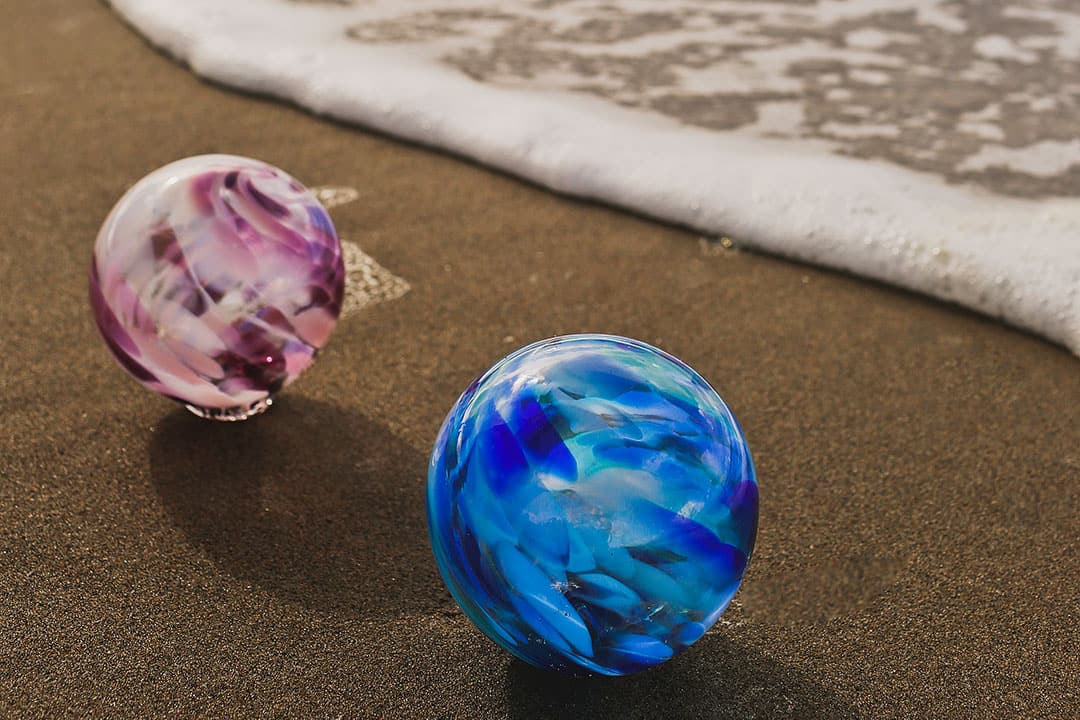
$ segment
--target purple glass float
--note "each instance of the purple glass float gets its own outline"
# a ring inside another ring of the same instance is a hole
[[[344,272],[341,248],[330,218],[312,192],[278,168],[256,160],[229,155],[206,155],[180,160],[151,173],[130,189],[112,210],[97,237],[90,272],[90,301],[100,334],[119,363],[144,386],[181,403],[200,417],[222,420],[242,420],[268,408],[273,394],[296,379],[312,362],[333,331],[343,302]]]

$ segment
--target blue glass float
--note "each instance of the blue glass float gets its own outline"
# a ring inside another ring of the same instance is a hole
[[[608,335],[575,335],[537,342],[505,357],[469,386],[451,410],[437,438],[429,466],[427,508],[433,550],[443,578],[463,611],[488,637],[519,658],[535,666],[572,675],[626,675],[666,661],[702,637],[729,604],[746,570],[757,532],[758,490],[752,461],[741,428],[719,396],[698,373],[671,355],[639,341]]]

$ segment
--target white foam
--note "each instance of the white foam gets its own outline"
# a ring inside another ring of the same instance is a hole
[[[959,171],[979,171],[995,167],[999,167],[1039,177],[1051,177],[1062,173],[1075,166],[1080,166],[1080,139],[1068,142],[1052,141],[1044,141],[1021,147],[1009,147],[998,145],[984,145],[979,152],[964,159],[958,166]],[[1080,245],[1080,237],[1076,241]]]
[[[367,254],[355,243],[343,239],[341,243],[346,274],[341,317],[345,317],[376,303],[391,301],[404,295],[412,288],[407,281],[395,275],[379,264],[374,258]]]
[[[822,144],[707,131],[579,95],[484,85],[434,61],[426,48],[375,46],[345,39],[341,31],[354,7],[261,0],[113,0],[114,6],[155,43],[188,63],[196,73],[221,83],[291,100],[318,113],[447,149],[573,195],[604,200],[715,235],[730,235],[747,247],[853,272],[972,307],[1080,350],[1080,201],[1063,198],[1035,201],[996,196],[891,165],[830,154]],[[840,17],[907,8],[917,11],[919,20],[958,33],[964,26],[935,0],[847,0],[819,3],[812,12]],[[718,12],[729,6],[740,12],[792,13],[792,6],[773,3],[716,2]],[[850,63],[891,66],[890,56],[865,51],[832,49]],[[793,58],[761,50],[753,63],[767,75]],[[802,120],[790,107],[778,106],[762,123],[790,127]]]
[[[897,137],[900,133],[899,127],[891,124],[875,124],[863,123],[853,124],[830,121],[825,123],[821,127],[821,131],[826,134],[838,137],[859,139],[879,137]]]
[[[984,122],[961,122],[956,126],[959,131],[976,136],[982,139],[999,142],[1005,140],[1005,133],[1001,127],[992,123]]]
[[[805,120],[802,102],[794,101],[774,101],[759,103],[757,122],[743,131],[770,136],[776,135],[789,136],[798,133]]]
[[[1044,36],[1032,36],[1026,39],[1020,44],[1030,48],[1054,48],[1062,59],[1080,60],[1080,15],[1073,12],[1048,8],[1032,8],[1012,6],[1004,8],[1003,13],[1005,17],[1044,22],[1052,35]]]
[[[1017,46],[1010,38],[1000,35],[990,35],[980,38],[974,45],[975,51],[984,58],[995,60],[1014,60],[1021,63],[1028,64],[1036,62],[1038,58],[1036,53]]]
[[[887,32],[872,28],[864,28],[848,32],[845,36],[845,44],[851,47],[869,50],[880,50],[894,43],[902,43],[907,44],[918,43],[918,38],[909,34],[893,32]]]

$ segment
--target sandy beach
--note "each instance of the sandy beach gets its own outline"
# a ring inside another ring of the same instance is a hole
[[[1068,350],[964,310],[855,278],[749,253],[614,210],[561,197],[453,157],[311,117],[293,108],[208,85],[153,50],[106,8],[93,0],[0,4],[0,219],[0,326],[5,342],[0,387],[0,715],[16,717],[639,718],[1073,718],[1080,714],[1080,617],[1080,372]],[[443,587],[428,547],[423,492],[428,453],[445,412],[473,377],[508,351],[541,337],[582,331],[622,333],[662,347],[697,368],[721,393],[744,427],[759,472],[762,506],[757,549],[734,605],[696,647],[660,669],[622,680],[567,682],[512,661],[469,624]],[[330,210],[340,234],[412,288],[399,298],[369,305],[344,318],[317,364],[266,415],[236,426],[212,425],[143,390],[115,364],[98,337],[86,303],[86,274],[95,233],[114,202],[142,175],[179,157],[214,152],[250,155],[280,166],[311,186],[355,187],[357,199]]]

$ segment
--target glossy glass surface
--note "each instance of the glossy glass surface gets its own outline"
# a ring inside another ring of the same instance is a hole
[[[612,336],[580,335],[543,341],[512,353],[469,386],[448,415],[435,444],[428,475],[428,519],[435,556],[448,587],[469,618],[494,641],[532,665],[575,675],[632,673],[664,661],[699,639],[729,604],[747,567],[756,535],[758,492],[752,461],[741,429],[719,396],[696,372],[670,355],[641,342]]]
[[[279,169],[256,160],[234,156],[212,155],[186,158],[153,172],[130,189],[111,211],[96,240],[90,273],[90,300],[97,326],[110,350],[123,367],[144,386],[180,402],[200,416],[226,420],[241,420],[266,408],[273,393],[296,379],[311,363],[334,329],[342,301],[345,280],[341,248],[331,221],[313,193]]]

